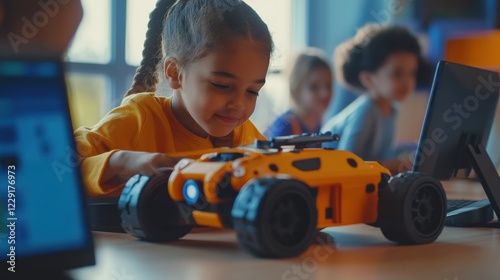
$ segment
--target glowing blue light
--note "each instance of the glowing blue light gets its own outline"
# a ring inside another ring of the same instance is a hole
[[[194,180],[188,180],[184,183],[183,188],[183,193],[186,203],[193,205],[197,202],[200,196],[200,187],[198,183]]]

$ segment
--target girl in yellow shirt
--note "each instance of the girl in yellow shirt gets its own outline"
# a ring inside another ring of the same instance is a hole
[[[143,60],[134,79],[134,84],[120,106],[114,109],[93,127],[81,127],[75,131],[78,152],[82,160],[82,171],[88,194],[92,196],[118,196],[125,182],[134,174],[151,175],[166,167],[172,167],[179,159],[172,154],[216,147],[245,145],[264,138],[248,119],[254,110],[258,93],[264,84],[273,44],[268,28],[252,8],[240,0],[178,0],[170,7],[171,0],[159,0],[150,18]],[[174,92],[170,98],[155,96],[157,81],[156,69],[162,67],[161,76]]]

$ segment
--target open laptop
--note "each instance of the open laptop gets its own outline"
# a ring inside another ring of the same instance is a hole
[[[0,58],[0,182],[0,225],[0,243],[1,279],[40,279],[41,275],[60,275],[65,270],[95,264],[92,236],[89,229],[86,211],[86,201],[77,158],[75,156],[75,146],[63,68],[59,58]],[[39,275],[35,278],[30,275]]]
[[[498,174],[499,150],[498,112],[494,113],[498,106],[500,78],[497,72],[444,61],[440,61],[437,67],[429,99],[425,118],[413,167],[413,171],[429,174],[440,180],[447,180],[457,176],[461,170],[467,177],[471,170],[475,171],[488,198],[480,201],[462,200],[449,201],[446,224],[452,226],[483,226],[500,227],[500,223],[493,220],[493,211],[500,217],[500,178]]]

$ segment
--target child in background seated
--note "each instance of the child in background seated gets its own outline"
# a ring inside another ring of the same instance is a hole
[[[279,136],[300,134],[305,133],[314,133],[319,132],[323,115],[329,103],[332,93],[332,81],[333,77],[331,69],[328,63],[323,57],[322,52],[318,49],[311,48],[299,54],[294,61],[289,77],[289,86],[292,108],[277,118],[265,132],[265,136],[268,138]]]
[[[336,143],[326,143],[322,146],[352,151],[365,160],[374,160],[379,161],[394,173],[404,171],[400,161],[395,159],[394,150],[394,139],[397,114],[397,103],[404,100],[415,90],[417,73],[419,65],[421,50],[417,40],[406,28],[394,26],[367,25],[361,28],[354,37],[336,48],[334,57],[336,73],[338,74],[338,80],[345,86],[364,93],[338,114],[326,122],[322,128],[322,132],[330,131],[340,135],[340,141]]]
[[[154,11],[150,15],[150,19],[141,66],[138,70],[133,87],[120,106],[114,109],[93,127],[80,127],[75,133],[78,151],[82,159],[82,168],[84,180],[89,196],[119,196],[125,182],[134,174],[152,175],[165,167],[173,167],[178,160],[170,154],[226,146],[236,146],[250,144],[256,139],[265,139],[248,119],[253,112],[259,91],[264,84],[273,47],[272,39],[268,28],[255,11],[242,1],[236,0],[215,1],[211,0],[179,0],[172,6],[172,0],[159,0]],[[159,64],[164,69],[164,78],[173,91],[172,98],[155,96],[157,80],[155,72]],[[163,52],[163,59],[157,56]]]

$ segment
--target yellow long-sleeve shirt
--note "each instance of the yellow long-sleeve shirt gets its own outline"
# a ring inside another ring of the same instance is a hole
[[[171,108],[171,98],[160,97],[150,93],[141,93],[126,98],[119,107],[114,109],[95,125],[91,127],[80,127],[75,132],[75,136],[78,152],[82,160],[81,165],[83,180],[89,195],[94,196],[118,196],[124,185],[107,185],[101,182],[102,174],[111,155],[118,150],[125,150],[166,153],[168,154],[214,148],[209,138],[202,138],[193,134],[180,123],[174,115]],[[232,143],[233,147],[253,143],[255,139],[265,139],[249,120],[234,130]]]

